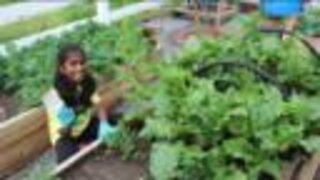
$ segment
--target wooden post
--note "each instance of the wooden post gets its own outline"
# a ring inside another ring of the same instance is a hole
[[[320,162],[320,154],[318,153],[314,154],[313,154],[311,158],[305,163],[298,175],[297,180],[316,180],[320,177],[315,177],[316,173],[317,175],[317,170],[319,166]]]
[[[215,21],[215,25],[218,30],[219,31],[220,31],[221,21],[221,14],[223,10],[223,6],[222,8],[224,1],[222,0],[220,0],[218,1],[216,7],[217,5],[216,17]]]

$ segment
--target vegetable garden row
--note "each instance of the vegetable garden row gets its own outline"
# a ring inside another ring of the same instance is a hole
[[[109,143],[111,147],[121,152],[128,158],[148,157],[148,178],[160,180],[176,179],[191,180],[197,179],[205,180],[209,179],[222,180],[281,179],[283,165],[298,160],[307,159],[320,150],[320,115],[319,111],[320,91],[320,61],[302,42],[299,34],[294,34],[284,41],[275,35],[258,32],[258,18],[253,15],[240,24],[242,31],[241,35],[227,34],[214,38],[203,35],[199,35],[188,41],[177,55],[167,58],[156,56],[151,44],[144,36],[143,30],[139,26],[140,21],[133,18],[124,20],[107,28],[93,23],[79,27],[76,31],[68,33],[59,38],[49,38],[38,43],[34,46],[17,52],[13,47],[10,56],[0,58],[0,65],[2,69],[0,73],[1,90],[13,95],[20,99],[22,110],[39,104],[43,93],[49,88],[56,52],[60,44],[66,42],[80,42],[89,54],[90,65],[104,80],[123,81],[132,84],[133,89],[125,94],[123,105],[127,109],[121,116],[119,133]],[[155,77],[151,82],[142,81],[140,75],[151,75]]]
[[[78,20],[94,16],[95,12],[95,7],[93,3],[76,2],[60,9],[39,14],[29,18],[22,18],[22,19],[8,24],[4,24],[0,25],[0,43],[6,43],[15,39],[21,38],[30,35],[34,34],[66,24]],[[7,30],[10,29],[10,31]]]

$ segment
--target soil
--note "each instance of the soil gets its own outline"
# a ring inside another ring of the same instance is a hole
[[[146,179],[147,175],[147,163],[140,161],[124,160],[120,154],[113,151],[100,150],[100,151],[93,154],[82,160],[73,166],[60,177],[55,180],[139,180]],[[4,180],[39,180],[43,178],[42,174],[48,174],[54,169],[55,165],[55,154],[53,151],[49,151],[35,161],[29,164],[27,167]]]
[[[4,121],[16,114],[18,111],[17,104],[16,100],[12,97],[9,96],[5,94],[0,92],[0,122],[3,121]]]
[[[152,41],[156,44],[156,49],[160,52],[160,56],[164,57],[173,56],[179,51],[188,40],[192,38],[192,36],[198,35],[202,35],[206,34],[206,35],[215,37],[221,34],[224,30],[224,26],[217,27],[213,24],[209,22],[207,23],[195,22],[194,20],[182,17],[176,17],[171,15],[167,16],[158,17],[146,20],[141,25],[150,32]]]
[[[147,176],[147,167],[146,163],[137,161],[124,160],[121,155],[115,152],[108,152],[101,155],[96,154],[92,157],[89,157],[85,159],[66,173],[61,179],[64,180],[140,180]]]

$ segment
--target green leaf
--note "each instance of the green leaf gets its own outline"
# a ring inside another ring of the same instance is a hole
[[[234,158],[241,159],[247,162],[249,162],[253,160],[255,158],[251,155],[253,155],[253,150],[251,146],[247,140],[243,138],[234,138],[230,140],[225,140],[222,145],[222,147],[224,151],[227,155],[229,155]]]
[[[153,145],[150,160],[150,172],[152,176],[155,180],[169,180],[175,177],[176,168],[177,168],[179,162],[180,150],[179,146],[172,144],[159,143]]]
[[[306,139],[301,140],[300,143],[309,153],[313,153],[318,152],[320,151],[320,136],[311,136]]]
[[[175,128],[175,124],[172,122],[164,120],[158,119],[147,119],[146,122],[146,124],[144,128],[140,133],[140,137],[142,137],[150,139],[154,138],[163,139],[172,139],[176,134]]]

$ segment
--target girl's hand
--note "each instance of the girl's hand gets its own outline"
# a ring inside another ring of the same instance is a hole
[[[115,126],[111,126],[109,122],[106,120],[100,120],[99,130],[98,134],[98,138],[104,141],[108,142],[108,140],[110,140],[115,133],[118,132],[118,128]]]
[[[119,101],[120,99],[118,95],[108,86],[104,86],[97,90],[92,97],[91,100],[97,112],[101,111],[101,109],[105,111],[110,112],[113,108]]]

